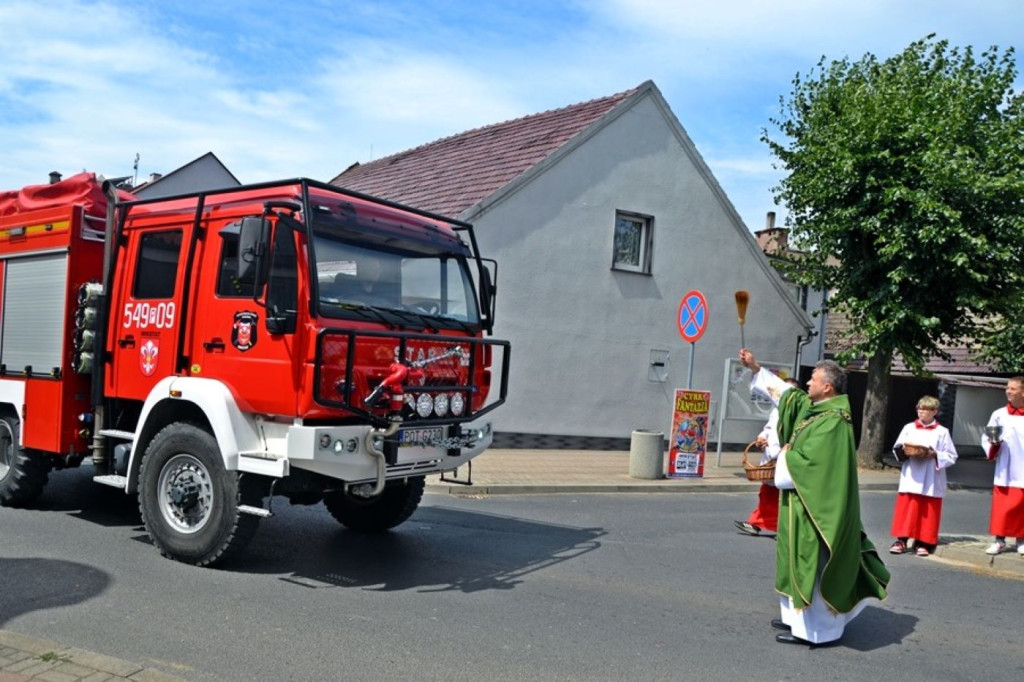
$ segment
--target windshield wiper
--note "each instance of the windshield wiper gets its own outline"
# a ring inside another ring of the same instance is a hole
[[[373,319],[389,325],[395,326],[394,320],[389,318],[383,314],[382,309],[373,306],[369,306],[361,304],[345,303],[336,303],[337,306],[347,311],[358,313],[363,317],[367,319]]]
[[[426,313],[415,313],[423,317],[441,321],[445,323],[451,323],[456,325],[464,331],[471,333],[475,332],[474,328],[466,322],[462,321],[457,318],[444,315],[437,315]]]
[[[388,308],[387,311],[403,318],[417,323],[422,327],[435,333],[439,331],[437,327],[426,322],[425,320],[425,316],[419,313],[402,309],[394,309]]]
[[[329,304],[337,306],[345,310],[357,313],[366,319],[373,319],[393,326],[397,326],[396,318],[412,323],[431,332],[437,333],[445,325],[453,325],[468,333],[472,333],[476,331],[472,325],[453,317],[432,314],[380,306],[375,306],[358,303],[323,301]]]
[[[414,312],[387,307],[362,304],[342,303],[340,307],[362,313],[367,317],[371,317],[390,325],[397,326],[396,318],[435,333],[439,331],[438,327],[426,321],[423,315]],[[372,316],[365,314],[373,312]]]

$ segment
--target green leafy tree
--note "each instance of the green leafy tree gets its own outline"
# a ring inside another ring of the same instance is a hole
[[[807,77],[795,76],[791,95],[780,98],[781,116],[769,120],[782,134],[777,140],[764,129],[761,135],[788,174],[774,190],[776,202],[788,207],[791,238],[806,252],[786,273],[797,282],[830,292],[830,311],[847,315],[854,332],[842,361],[858,355],[868,358],[867,394],[858,456],[863,466],[878,466],[884,452],[889,378],[895,353],[914,373],[924,373],[924,364],[933,356],[948,357],[943,346],[999,340],[994,319],[1024,320],[1024,305],[1019,301],[1024,275],[1024,100],[1012,88],[1017,73],[1011,48],[1000,54],[994,46],[977,57],[970,48],[960,50],[929,36],[881,63],[871,53],[858,60],[820,61]]]
[[[1012,302],[1007,309],[981,337],[982,347],[978,355],[979,359],[991,363],[997,371],[1014,375],[1024,375],[1024,343],[1020,332],[1024,327],[1024,291],[1019,291],[1016,301]],[[1020,267],[1024,268],[1024,262]]]

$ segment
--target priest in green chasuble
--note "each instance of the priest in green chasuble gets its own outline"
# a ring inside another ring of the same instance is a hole
[[[863,530],[860,514],[857,464],[845,371],[835,361],[820,361],[813,371],[806,394],[760,366],[751,350],[741,349],[739,361],[753,373],[750,390],[769,396],[779,411],[778,434],[783,447],[776,468],[775,484],[780,490],[779,523],[777,536],[775,588],[780,597],[781,618],[772,620],[772,625],[783,631],[776,636],[778,642],[818,645],[841,639],[846,624],[860,613],[870,598],[884,600],[890,575]]]

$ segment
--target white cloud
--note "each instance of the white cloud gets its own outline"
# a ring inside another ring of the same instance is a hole
[[[517,114],[516,103],[509,100],[500,86],[495,86],[493,78],[487,73],[442,57],[378,45],[365,45],[356,50],[354,55],[329,61],[320,65],[324,72],[316,79],[319,93],[359,120],[376,120],[392,124],[416,123],[430,127],[455,125],[461,131],[460,122],[473,118],[476,124],[489,123]]]
[[[0,104],[17,112],[13,117],[0,116],[0,133],[6,141],[0,168],[0,177],[22,184],[46,180],[41,175],[51,168],[72,173],[87,168],[115,175],[123,173],[146,137],[168,136],[200,125],[208,107],[188,106],[188,101],[199,103],[192,93],[218,85],[218,74],[203,64],[202,56],[166,41],[151,27],[139,21],[140,14],[101,3],[56,2],[43,14],[35,3],[14,2],[0,10],[0,24],[5,26],[6,53],[4,77],[0,84]]]

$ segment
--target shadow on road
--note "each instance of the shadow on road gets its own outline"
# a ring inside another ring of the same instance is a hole
[[[128,526],[137,526],[141,522],[136,495],[126,495],[123,490],[95,483],[91,480],[94,472],[93,467],[87,463],[75,468],[51,472],[46,486],[41,497],[30,508],[37,511],[65,513],[99,525],[111,527]]]
[[[311,507],[291,506],[277,497],[274,517],[263,521],[250,547],[222,565],[223,569],[245,573],[284,574],[281,579],[306,589],[349,587],[386,591],[404,590],[469,592],[512,589],[531,573],[578,557],[598,548],[604,529],[572,527],[445,507],[421,506],[410,520],[388,533],[364,536],[341,528],[320,504]],[[107,527],[131,527],[136,533],[131,539],[151,543],[141,523],[136,497],[91,482],[92,468],[87,464],[79,468],[51,473],[50,482],[35,507],[36,511],[61,513]]]
[[[901,644],[906,637],[913,633],[919,619],[915,616],[898,613],[872,606],[867,606],[856,619],[847,626],[842,642],[849,649],[865,652]]]
[[[112,580],[107,573],[85,564],[55,559],[33,558],[18,559],[0,558],[0,571],[4,586],[0,591],[0,626],[21,615],[34,611],[61,607],[83,602],[99,595],[106,590]]]
[[[384,591],[417,590],[423,592],[501,590],[512,589],[529,574],[579,557],[599,548],[604,529],[578,528],[471,511],[439,507],[421,507],[408,522],[389,532],[377,535],[363,535],[335,527],[333,531],[319,523],[307,524],[283,514],[262,529],[248,549],[224,568],[243,572],[283,574],[281,579],[308,590],[344,587]]]

